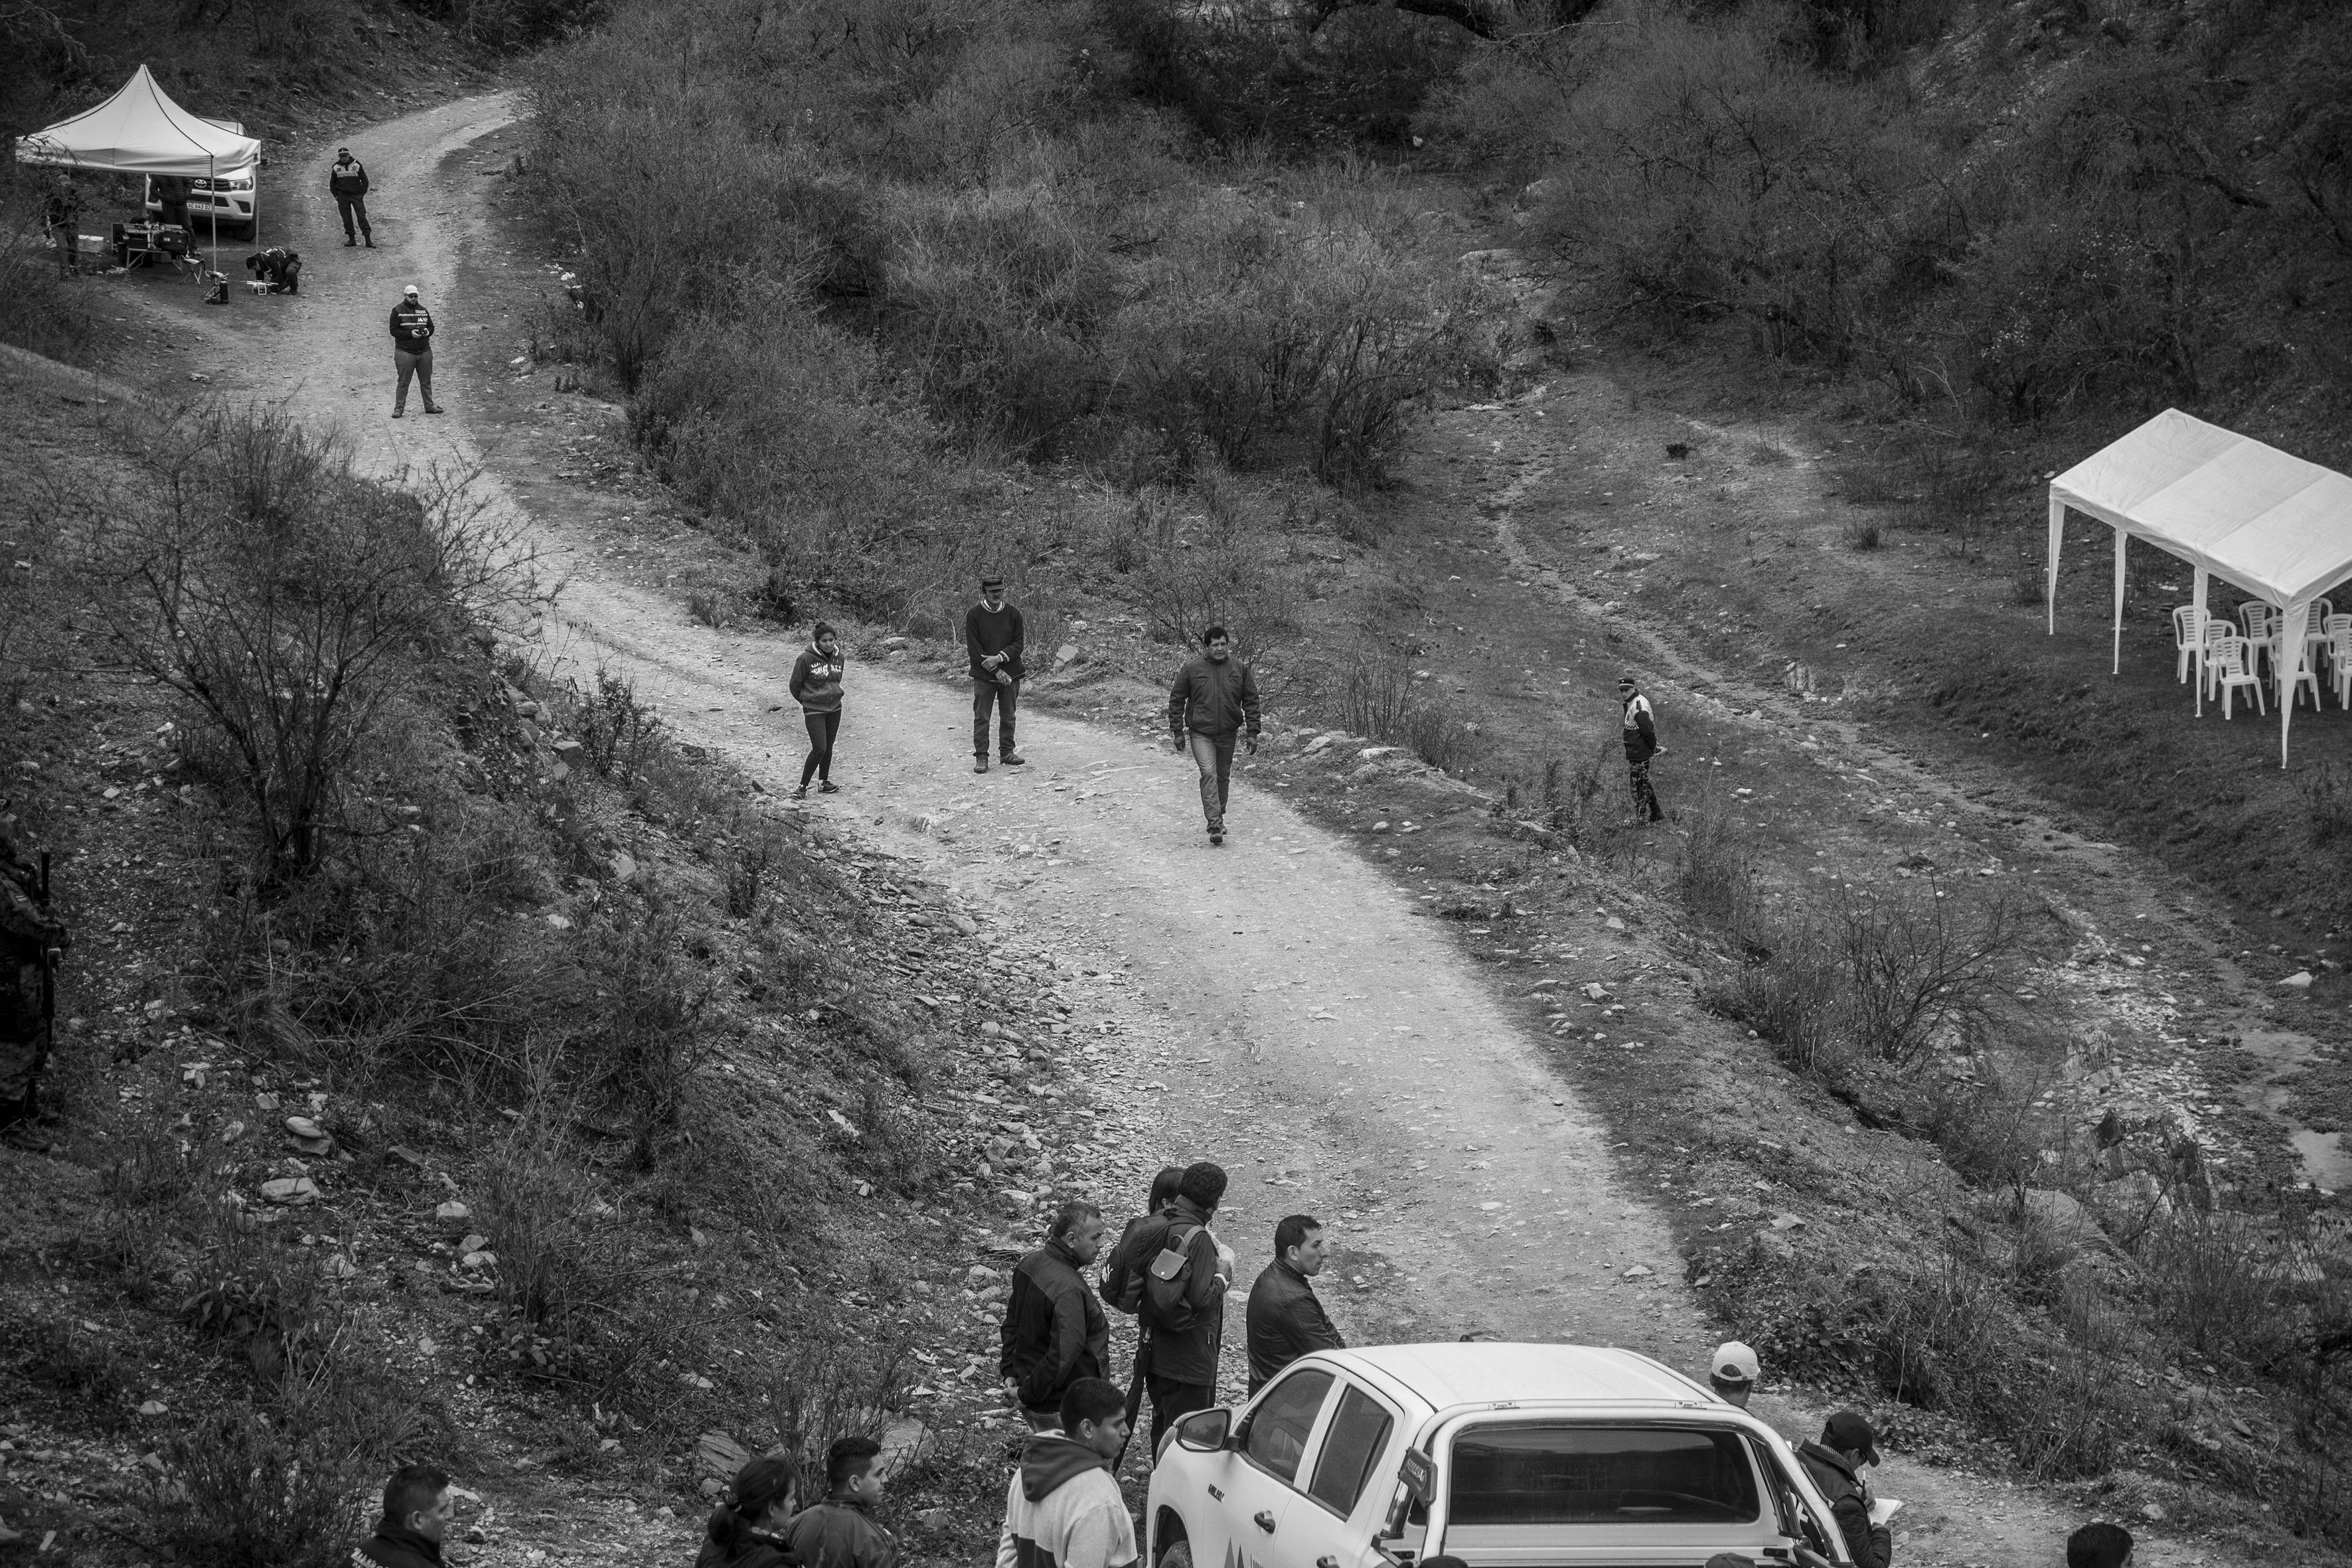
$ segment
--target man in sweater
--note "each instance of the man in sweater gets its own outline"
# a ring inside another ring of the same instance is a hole
[[[381,1568],[444,1568],[440,1547],[455,1512],[448,1474],[430,1465],[412,1464],[397,1469],[388,1480],[383,1498],[383,1516],[374,1533],[359,1546],[357,1554]]]
[[[1261,731],[1260,700],[1252,668],[1234,656],[1231,636],[1223,626],[1212,626],[1202,633],[1202,653],[1181,667],[1171,687],[1168,714],[1176,752],[1190,752],[1198,771],[1200,794],[1211,845],[1222,845],[1235,741],[1244,740],[1248,753],[1256,753]]]
[[[1100,1378],[1108,1367],[1108,1318],[1083,1271],[1100,1252],[1105,1228],[1097,1205],[1080,1201],[1065,1204],[1055,1219],[1045,1245],[1022,1258],[1016,1266],[1001,1332],[1000,1374],[1034,1431],[1052,1431],[1059,1424],[1062,1398],[1071,1385],[1080,1380]]]
[[[390,329],[395,350],[396,390],[394,418],[403,418],[411,378],[415,377],[421,391],[425,414],[436,415],[443,411],[433,401],[431,342],[436,327],[429,311],[422,305],[418,287],[410,284],[404,289],[402,301],[391,313]]]
[[[1214,1163],[1200,1162],[1187,1168],[1181,1179],[1161,1249],[1148,1265],[1139,1320],[1152,1344],[1147,1382],[1153,1405],[1151,1447],[1154,1452],[1167,1427],[1181,1416],[1213,1405],[1221,1348],[1224,1297],[1234,1273],[1234,1255],[1207,1229],[1227,1187],[1227,1173]]]
[[[330,188],[344,229],[347,248],[357,243],[354,235],[355,219],[357,235],[364,238],[366,246],[373,249],[373,240],[364,202],[370,183],[364,166],[354,159],[349,148],[338,148],[337,158],[330,172]]]
[[[1294,1215],[1281,1219],[1275,1230],[1276,1257],[1254,1283],[1246,1308],[1246,1340],[1249,1365],[1248,1394],[1254,1397],[1264,1384],[1301,1355],[1318,1349],[1345,1349],[1345,1342],[1329,1320],[1310,1283],[1328,1260],[1321,1223],[1310,1215]]]
[[[1062,1432],[1032,1436],[1008,1488],[1005,1514],[995,1561],[996,1568],[1124,1568],[1139,1560],[1133,1525],[1111,1468],[1128,1438],[1120,1391],[1108,1381],[1090,1377],[1078,1380],[1064,1394],[1059,1413]]]
[[[1006,602],[1003,581],[992,575],[982,581],[982,601],[966,613],[965,632],[973,697],[974,773],[984,773],[989,770],[988,743],[992,706],[997,712],[1000,760],[1009,767],[1026,763],[1015,748],[1015,716],[1021,679],[1025,630],[1022,611]]]
[[[1634,677],[1628,671],[1618,685],[1623,745],[1628,763],[1631,788],[1637,819],[1651,824],[1664,819],[1663,812],[1650,778],[1650,760],[1666,750],[1658,741],[1650,701],[1639,690]]]

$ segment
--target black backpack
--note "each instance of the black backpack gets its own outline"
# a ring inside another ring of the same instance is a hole
[[[1167,1226],[1163,1249],[1154,1255],[1142,1273],[1143,1303],[1149,1310],[1145,1316],[1148,1326],[1156,1331],[1180,1333],[1192,1327],[1197,1315],[1181,1283],[1189,1273],[1191,1240],[1205,1229],[1205,1226],[1188,1220],[1171,1220]]]

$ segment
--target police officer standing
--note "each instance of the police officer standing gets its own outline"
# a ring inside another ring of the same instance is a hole
[[[364,238],[367,247],[373,248],[373,239],[364,201],[370,184],[364,165],[357,162],[348,147],[340,149],[330,174],[330,188],[346,235],[346,247],[355,246],[354,219],[358,236]]]
[[[431,341],[436,327],[429,310],[423,306],[417,286],[405,286],[403,300],[390,315],[390,331],[395,349],[396,393],[393,418],[403,418],[412,376],[419,384],[425,414],[435,415],[443,412],[433,400]]]
[[[50,911],[46,873],[24,855],[0,825],[0,1142],[32,1152],[46,1152],[50,1145],[36,1131],[38,1079],[47,1060],[53,1030],[55,967],[68,942],[67,931]]]

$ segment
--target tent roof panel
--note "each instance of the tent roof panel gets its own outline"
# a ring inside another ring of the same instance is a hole
[[[2169,408],[2057,477],[2054,485],[2083,498],[2126,513],[2246,439],[2235,434]]]
[[[121,89],[102,103],[18,139],[15,153],[19,162],[141,174],[196,177],[242,169],[259,161],[261,143],[227,125],[190,113],[165,94],[143,63]]]

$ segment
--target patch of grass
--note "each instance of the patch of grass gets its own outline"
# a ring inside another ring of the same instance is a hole
[[[1849,518],[1841,530],[1843,541],[1849,549],[1858,552],[1871,552],[1880,548],[1882,542],[1880,524],[1874,518]]]

